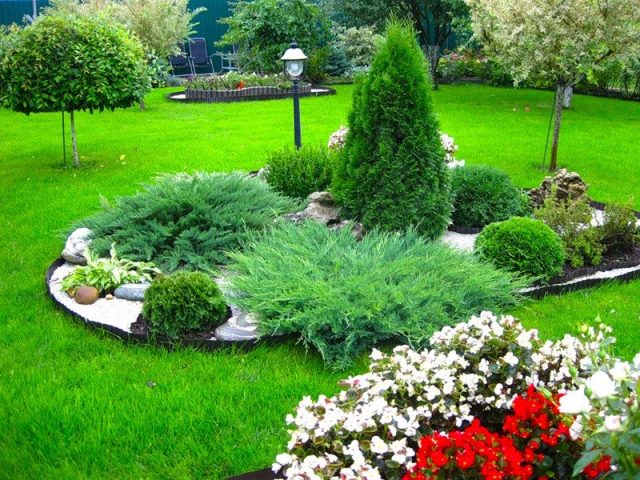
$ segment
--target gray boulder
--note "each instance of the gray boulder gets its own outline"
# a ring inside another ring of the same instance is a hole
[[[326,225],[338,223],[340,219],[339,210],[335,203],[335,200],[332,194],[328,192],[315,192],[308,197],[309,203],[307,207],[304,211],[291,214],[284,217],[285,219],[294,223],[299,223],[308,220],[314,220]]]
[[[62,256],[65,260],[71,263],[81,265],[86,265],[85,251],[89,246],[91,241],[89,238],[91,231],[87,228],[79,228],[70,235],[66,241]]]
[[[360,223],[356,222],[356,223],[349,221],[342,221],[342,222],[335,224],[330,227],[333,230],[339,231],[345,228],[350,228],[352,234],[356,241],[362,241],[366,232],[364,226]]]
[[[114,292],[114,297],[122,300],[135,301],[143,301],[146,290],[150,287],[150,283],[143,283],[139,284],[124,284],[117,288]]]
[[[259,336],[256,321],[252,315],[242,311],[231,305],[232,316],[228,321],[216,329],[215,336],[218,340],[223,341],[232,342],[258,340]]]

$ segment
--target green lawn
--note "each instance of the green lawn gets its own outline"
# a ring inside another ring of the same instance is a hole
[[[337,378],[365,369],[364,361],[345,374],[328,373],[315,354],[306,355],[302,347],[292,344],[259,348],[248,353],[226,351],[213,354],[185,350],[171,353],[151,347],[129,346],[84,328],[54,308],[45,293],[43,273],[62,248],[61,233],[76,220],[98,208],[100,194],[110,197],[135,192],[137,184],[165,171],[259,169],[267,152],[292,143],[291,103],[287,101],[218,105],[179,105],[164,100],[168,90],[154,92],[147,98],[147,109],[77,115],[82,169],[61,169],[60,114],[26,116],[0,111],[0,260],[0,478],[14,479],[83,478],[219,478],[266,466],[286,441],[283,419],[303,395],[335,392]],[[442,126],[460,144],[459,156],[473,163],[489,163],[507,170],[521,186],[534,186],[545,174],[540,168],[552,93],[540,91],[499,89],[477,86],[445,86],[434,95]],[[560,148],[560,163],[583,174],[592,187],[592,196],[603,201],[623,200],[633,194],[640,209],[637,139],[640,135],[640,104],[578,96],[572,109],[566,113]],[[640,317],[640,281],[530,303],[515,311],[529,326],[539,328],[545,336],[559,336],[598,315],[613,325],[620,338],[619,352],[628,357],[640,349],[640,338],[635,327]],[[306,144],[325,143],[330,133],[346,122],[352,87],[344,86],[335,97],[302,100],[303,133]]]

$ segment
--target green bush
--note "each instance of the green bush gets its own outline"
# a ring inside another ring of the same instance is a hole
[[[430,335],[444,325],[454,324],[484,310],[499,310],[518,301],[518,291],[526,282],[513,281],[513,276],[477,259],[472,255],[456,251],[438,242],[428,242],[414,230],[402,235],[371,230],[360,243],[354,239],[348,227],[337,232],[315,222],[292,225],[284,222],[254,243],[244,252],[234,253],[231,282],[234,304],[258,315],[259,329],[266,334],[289,334],[297,336],[320,352],[328,364],[336,368],[346,368],[360,354],[387,340],[407,342],[416,347],[426,346]]]
[[[145,293],[143,308],[143,316],[150,326],[153,333],[175,338],[187,332],[203,330],[207,328],[214,328],[221,324],[227,314],[227,307],[220,290],[213,280],[207,275],[201,272],[180,272],[164,277],[160,277],[154,281]]]
[[[565,246],[568,260],[572,266],[578,268],[587,265],[597,265],[601,263],[605,247],[603,243],[602,230],[591,225],[593,213],[588,200],[583,197],[573,200],[562,200],[558,198],[557,188],[553,187],[552,193],[545,200],[543,206],[534,212],[535,217],[541,220],[559,234]]]
[[[492,167],[477,165],[471,165],[452,170],[451,192],[454,211],[452,215],[454,225],[473,227],[482,227],[491,223],[503,221],[522,213],[528,197],[514,185],[506,173]]]
[[[423,53],[415,38],[413,29],[407,23],[394,21],[389,24],[386,40],[382,44],[367,77],[355,88],[352,111],[349,120],[350,131],[334,177],[333,192],[347,214],[361,221],[368,227],[378,227],[388,230],[402,230],[411,225],[428,238],[436,238],[447,228],[451,211],[448,170],[431,99],[431,86]]]
[[[269,184],[276,191],[291,197],[305,199],[312,193],[327,190],[331,183],[332,178],[335,153],[331,152],[326,148],[317,148],[305,147],[299,150],[286,149],[270,155],[267,160],[268,169],[266,179]]]
[[[268,86],[289,89],[292,87],[292,80],[283,73],[278,74],[268,75],[247,74],[236,72],[229,72],[222,75],[208,76],[202,76],[191,79],[186,84],[186,88],[194,90],[235,90],[245,88],[261,86]]]
[[[480,258],[489,261],[499,268],[505,269],[531,279],[548,280],[561,273],[565,262],[566,253],[561,238],[549,227],[542,222],[528,218],[516,217],[509,220],[489,225],[482,232],[477,239],[475,248]]]
[[[252,230],[261,230],[271,225],[278,215],[298,210],[300,206],[295,201],[276,193],[262,181],[237,174],[230,175],[206,173],[200,173],[193,175],[160,176],[155,184],[145,186],[144,190],[132,196],[119,198],[113,207],[104,201],[104,209],[80,223],[92,230],[92,249],[103,256],[115,242],[121,255],[134,260],[153,261],[166,273],[181,269],[207,271],[227,262],[227,251],[241,248]]]
[[[326,47],[319,48],[310,53],[304,72],[304,77],[309,83],[317,85],[323,83],[327,77],[327,68],[329,60],[329,57],[331,50],[329,46],[324,46]]]
[[[610,204],[605,207],[604,220],[602,227],[603,241],[607,253],[632,253],[640,243],[640,230],[637,224],[638,220],[634,212],[632,202],[618,204]]]
[[[61,288],[72,296],[80,286],[93,286],[101,293],[112,293],[118,287],[124,284],[133,283],[149,282],[162,272],[152,263],[138,262],[118,258],[115,248],[112,244],[109,258],[95,258],[88,249],[84,252],[88,262],[86,266],[77,267],[72,273],[63,279]]]
[[[239,63],[243,70],[265,73],[277,73],[282,71],[282,62],[279,60],[294,38],[302,49],[308,52],[327,45],[329,38],[329,21],[327,16],[314,2],[307,0],[240,0],[232,4],[232,15],[218,22],[229,27],[217,45],[228,47],[236,46],[239,50]]]

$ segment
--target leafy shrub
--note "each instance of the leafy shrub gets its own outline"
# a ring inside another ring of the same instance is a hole
[[[88,249],[84,252],[87,260],[87,265],[78,267],[62,281],[62,289],[72,296],[80,286],[93,286],[101,293],[111,293],[122,284],[149,282],[162,272],[152,263],[138,262],[118,258],[115,248],[112,244],[109,258],[95,258]]]
[[[349,122],[350,131],[334,176],[333,191],[346,213],[361,221],[368,227],[378,227],[389,230],[403,230],[412,224],[427,238],[435,238],[443,233],[448,224],[451,209],[448,171],[431,100],[431,89],[423,53],[416,40],[411,26],[404,22],[394,21],[389,24],[386,39],[380,48],[368,76],[356,86]]]
[[[633,209],[632,202],[620,204],[610,204],[605,207],[604,221],[602,227],[603,242],[606,248],[607,253],[632,253],[640,243],[640,230],[637,223],[638,221]]]
[[[266,179],[275,191],[291,197],[305,199],[312,193],[326,190],[330,186],[333,172],[334,154],[326,148],[317,148],[305,147],[299,150],[286,149],[270,155],[267,161],[269,167]]]
[[[226,252],[242,247],[250,232],[270,226],[278,215],[294,211],[300,207],[296,202],[273,191],[264,182],[238,174],[229,175],[206,173],[199,173],[194,175],[160,176],[155,184],[145,186],[144,190],[132,196],[121,198],[112,206],[105,202],[103,210],[80,223],[92,230],[92,248],[100,255],[107,251],[112,243],[116,243],[121,254],[135,260],[154,261],[165,273],[179,269],[196,270],[211,270],[217,265],[227,263]]]
[[[591,226],[593,213],[587,199],[583,197],[573,200],[559,200],[557,192],[557,187],[553,187],[551,194],[546,199],[542,207],[534,211],[535,217],[541,220],[559,234],[565,246],[568,260],[572,266],[577,268],[587,265],[597,265],[601,263],[605,247],[602,241],[602,230]]]
[[[227,315],[227,306],[219,288],[209,276],[201,272],[178,272],[169,276],[161,277],[155,280],[145,293],[143,308],[143,316],[150,325],[153,333],[164,335],[174,338],[189,331],[196,331],[220,325]]]
[[[534,279],[548,280],[562,272],[565,261],[566,253],[561,239],[552,229],[540,221],[527,218],[516,217],[506,221],[492,224],[484,229],[477,239],[475,248],[481,258],[491,262],[497,267]]]
[[[328,364],[335,368],[346,368],[360,354],[389,339],[417,346],[426,345],[429,335],[442,326],[460,321],[475,312],[513,304],[518,298],[517,290],[525,284],[506,272],[502,272],[468,254],[458,252],[438,242],[428,242],[414,230],[404,234],[390,234],[374,230],[358,243],[347,228],[335,232],[315,222],[306,222],[300,225],[284,223],[251,245],[245,252],[232,254],[235,274],[230,278],[234,304],[258,315],[260,330],[266,334],[290,334],[299,336],[306,344],[317,349]]]
[[[343,49],[349,62],[351,69],[366,69],[371,66],[376,55],[379,44],[383,41],[383,37],[377,33],[370,27],[352,27],[338,31],[336,44],[339,48]]]
[[[473,227],[482,227],[491,223],[506,220],[521,213],[527,195],[515,187],[506,173],[489,166],[472,165],[460,168],[452,169],[451,192],[454,210],[452,216],[454,225]]]
[[[326,69],[329,61],[330,47],[326,46],[315,50],[310,54],[304,70],[304,76],[311,84],[321,84],[326,80],[327,74]]]
[[[326,45],[329,37],[329,22],[325,13],[312,2],[307,0],[239,0],[232,5],[232,16],[219,20],[219,24],[228,25],[227,31],[218,43],[219,46],[237,46],[239,50],[239,63],[243,70],[265,73],[276,73],[282,71],[282,62],[279,60],[294,38],[302,49],[309,52]]]
[[[344,77],[349,73],[351,66],[346,55],[345,48],[339,45],[333,44],[330,49],[325,70],[328,75],[332,77]]]

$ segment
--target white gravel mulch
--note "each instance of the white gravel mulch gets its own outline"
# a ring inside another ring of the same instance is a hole
[[[91,305],[80,305],[65,292],[61,290],[61,281],[74,270],[77,266],[67,262],[59,267],[54,271],[49,284],[49,288],[51,293],[57,301],[73,312],[90,321],[114,327],[128,333],[132,332],[131,331],[130,325],[135,322],[142,310],[142,302],[138,302],[116,299],[108,300],[101,298],[95,303]]]

